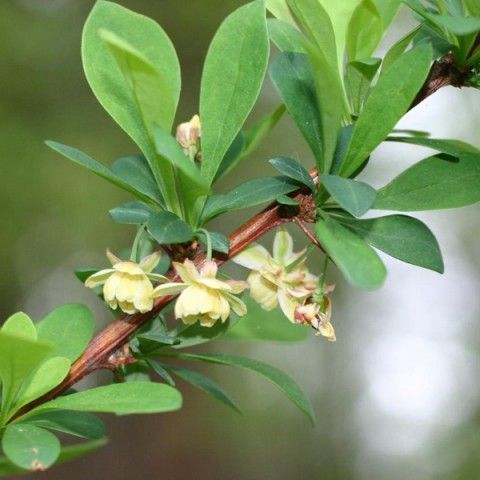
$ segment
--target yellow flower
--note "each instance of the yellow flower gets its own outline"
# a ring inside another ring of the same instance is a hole
[[[303,303],[306,298],[312,295],[317,286],[318,278],[309,272],[302,258],[305,254],[305,249],[297,253],[293,253],[293,239],[285,229],[281,228],[276,233],[273,246],[273,256],[262,246],[258,244],[253,244],[247,248],[233,259],[234,262],[252,270],[247,279],[250,287],[250,293],[253,299],[257,302],[266,310],[273,310],[278,304],[283,312],[291,322],[295,322],[295,309]]]
[[[161,256],[160,252],[156,252],[142,259],[139,264],[132,261],[123,261],[107,250],[107,256],[111,263],[113,268],[102,270],[90,276],[85,282],[85,286],[89,288],[94,288],[103,284],[103,293],[105,301],[111,309],[116,309],[118,305],[122,311],[129,314],[133,314],[137,312],[145,313],[153,309],[153,286],[150,280],[167,281],[166,277],[151,272],[157,265]]]
[[[327,340],[334,342],[336,338],[334,327],[331,323],[332,307],[331,301],[327,295],[324,295],[321,304],[315,303],[310,303],[297,307],[295,311],[295,318],[296,322],[301,324],[310,325],[317,331],[316,335],[321,335],[327,338]]]
[[[199,142],[201,135],[201,126],[200,119],[198,115],[194,115],[189,122],[182,123],[177,127],[176,134],[176,138],[178,142],[183,148],[185,154],[191,156],[189,157],[194,158],[197,153],[199,149]]]
[[[154,297],[173,295],[180,293],[175,305],[175,315],[177,319],[182,319],[185,324],[192,324],[199,321],[202,326],[212,327],[217,320],[224,322],[229,317],[231,309],[239,316],[244,316],[247,310],[244,303],[234,295],[241,293],[247,286],[246,282],[230,280],[222,281],[216,278],[217,272],[217,264],[213,261],[206,261],[199,272],[193,262],[187,259],[182,263],[173,262],[173,266],[183,282],[171,282],[157,286],[154,290]]]

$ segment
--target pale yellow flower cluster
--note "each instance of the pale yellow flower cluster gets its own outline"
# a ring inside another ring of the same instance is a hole
[[[332,309],[331,299],[326,295],[324,295],[320,303],[307,303],[304,305],[297,307],[295,311],[295,321],[300,324],[309,325],[318,331],[316,335],[322,335],[332,342],[336,341],[336,336],[334,328],[331,323]]]

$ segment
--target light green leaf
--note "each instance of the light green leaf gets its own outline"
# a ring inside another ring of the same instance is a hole
[[[155,154],[150,133],[153,119],[167,130],[171,128],[180,92],[180,68],[174,48],[164,31],[152,20],[111,2],[103,1],[96,3],[84,26],[82,41],[82,57],[86,77],[94,93],[101,104],[120,126],[125,130],[141,149],[149,163],[168,204],[173,204],[175,195],[172,170],[170,165]],[[110,33],[103,32],[103,40],[99,33],[104,29]]]
[[[93,316],[88,308],[80,304],[66,304],[56,308],[39,322],[36,325],[39,340],[52,343],[54,348],[50,355],[52,357],[60,356],[68,358],[72,363],[81,355],[87,346],[93,335],[94,323]]]
[[[37,332],[34,324],[27,314],[23,312],[17,312],[8,318],[2,326],[1,329],[2,332],[7,334],[16,336],[35,341],[37,338]]]
[[[0,331],[0,378],[2,382],[2,406],[0,414],[0,426],[8,418],[12,412],[10,410],[14,401],[24,382],[47,356],[52,349],[49,344],[13,335]]]
[[[480,17],[480,3],[476,0],[464,0],[465,5],[471,15],[475,17]]]
[[[480,201],[480,155],[466,154],[458,158],[441,155],[432,156],[417,163],[403,172],[391,182],[377,192],[377,199],[374,205],[375,209],[406,211],[433,210],[451,208],[456,208],[472,204]]]
[[[441,273],[445,270],[441,252],[436,238],[426,225],[419,220],[405,215],[390,215],[372,219],[358,220],[345,217],[338,219],[372,246],[404,262],[423,267]]]
[[[147,225],[148,231],[159,244],[167,244],[187,242],[193,238],[193,231],[191,227],[180,219],[178,216],[170,212],[165,211],[163,212],[154,212],[149,218]]]
[[[162,204],[162,201],[156,196],[144,193],[138,190],[128,183],[123,180],[108,168],[82,152],[75,148],[51,141],[47,141],[46,144],[51,148],[75,163],[89,170],[98,176],[104,179],[110,183],[130,193],[136,197],[148,203]]]
[[[60,453],[60,443],[56,436],[45,430],[29,424],[14,424],[7,427],[2,439],[2,448],[7,458],[13,463],[19,467],[31,471],[42,471],[54,464]]]
[[[454,156],[458,156],[471,153],[476,154],[480,154],[480,150],[469,144],[458,140],[442,139],[437,139],[421,137],[414,137],[410,136],[404,137],[389,136],[386,141],[405,143],[431,148],[440,152],[443,153]]]
[[[369,93],[372,81],[376,74],[381,63],[381,59],[377,58],[368,58],[370,59],[355,61],[347,64],[346,76],[345,80],[349,97],[352,105],[353,112],[358,115],[362,109],[365,101]]]
[[[284,22],[290,23],[291,25],[295,25],[295,22],[291,14],[287,4],[286,0],[266,0],[266,7],[268,11],[272,13],[275,17]]]
[[[421,25],[418,25],[412,30],[406,34],[391,47],[385,55],[382,64],[382,72],[386,69],[405,52],[407,48],[410,44],[414,38],[419,32],[421,28]]]
[[[383,263],[375,251],[361,238],[339,223],[328,217],[317,220],[316,229],[317,237],[320,242],[341,272],[345,275],[346,279],[354,286],[366,289],[375,289],[380,287],[384,282],[386,275],[386,270]]]
[[[239,413],[240,413],[240,409],[236,403],[219,385],[203,375],[197,372],[177,366],[168,365],[168,369],[188,383],[201,390],[207,393],[219,401],[223,403]]]
[[[224,338],[227,340],[242,340],[249,341],[253,340],[262,341],[289,342],[296,342],[305,340],[308,336],[310,330],[301,325],[293,324],[285,318],[281,311],[277,308],[271,311],[265,311],[259,304],[248,297],[242,298],[247,306],[248,313],[240,319],[233,327],[229,329]]]
[[[28,414],[28,417],[51,410],[72,410],[86,412],[98,412],[122,414],[133,414],[158,413],[178,410],[181,406],[182,402],[181,394],[175,389],[167,385],[149,382],[133,382],[113,384],[94,388],[81,392],[75,393],[57,398],[41,405]]]
[[[347,211],[355,216],[361,216],[371,208],[376,198],[376,192],[374,188],[363,182],[334,175],[321,175],[320,180],[321,184],[330,194],[337,203]]]
[[[281,52],[286,52],[305,53],[304,47],[305,37],[299,30],[287,22],[272,18],[267,19],[267,23],[269,34],[271,40]]]
[[[23,406],[40,397],[51,390],[62,382],[69,372],[71,364],[69,359],[64,357],[53,357],[42,363],[25,384],[23,389],[20,393],[18,399],[15,403],[14,409],[17,411]]]
[[[314,77],[306,56],[298,53],[287,52],[280,55],[270,66],[270,76],[281,98],[290,114],[312,150],[319,166],[323,172],[322,135],[321,114],[319,109]]]
[[[149,198],[157,199],[157,203],[161,203],[162,196],[157,185],[151,169],[146,160],[142,155],[129,155],[131,156],[122,157],[114,161],[111,165],[111,169],[114,174],[124,182],[129,185],[137,191]]]
[[[202,77],[200,97],[200,117],[202,121],[202,175],[208,182],[212,182],[223,158],[242,126],[255,103],[260,91],[266,71],[269,53],[269,44],[264,5],[260,2],[255,1],[242,6],[226,18],[218,30],[210,46],[206,59]]]
[[[350,61],[354,61],[364,59],[370,57],[378,45],[383,35],[383,23],[379,12],[373,0],[362,0],[360,4],[355,9],[348,25],[346,41],[346,47],[348,55]]]
[[[105,427],[101,419],[96,416],[86,412],[79,412],[71,410],[58,410],[56,411],[44,412],[29,418],[27,423],[40,427],[65,433],[82,438],[93,439],[101,439],[105,434]]]
[[[372,90],[356,123],[351,142],[341,171],[343,176],[348,176],[356,171],[370,154],[387,136],[402,116],[406,113],[426,78],[430,68],[432,53],[430,46],[426,45],[421,45],[401,56],[383,73],[376,85]]]
[[[143,203],[139,202],[128,202],[121,205],[110,210],[109,213],[114,221],[121,224],[143,224],[147,222],[150,216],[155,211]]]
[[[179,354],[180,358],[191,360],[198,360],[218,364],[241,367],[252,370],[266,378],[278,387],[286,396],[295,405],[309,418],[312,423],[315,423],[315,414],[308,398],[296,383],[287,375],[278,369],[262,362],[243,357],[227,355],[211,354],[185,354]]]
[[[480,18],[472,17],[457,17],[449,15],[444,15],[430,14],[429,18],[433,20],[438,24],[447,29],[454,34],[459,36],[463,36],[472,34],[480,31]]]
[[[316,187],[311,176],[306,168],[301,164],[297,161],[291,158],[285,157],[278,157],[270,160],[269,159],[269,163],[281,173],[295,180],[308,187],[312,192],[316,192]]]
[[[384,30],[388,27],[394,18],[400,7],[402,0],[373,0],[381,16]]]
[[[222,213],[254,206],[274,200],[278,195],[289,193],[296,190],[301,186],[298,183],[287,177],[267,177],[252,180],[242,184],[226,194],[220,195],[214,195],[209,198],[205,206],[202,216],[204,222],[213,218]]]

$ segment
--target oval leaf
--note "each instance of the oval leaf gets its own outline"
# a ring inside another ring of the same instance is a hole
[[[218,30],[208,51],[202,76],[200,98],[200,116],[202,123],[202,175],[210,184],[213,180],[222,160],[254,105],[259,94],[266,71],[269,53],[269,44],[264,3],[255,1],[241,7],[227,17]]]
[[[185,223],[176,215],[170,212],[164,211],[154,213],[150,216],[147,226],[150,233],[159,244],[167,244],[187,242],[193,238],[193,231],[190,226]]]
[[[143,224],[147,222],[150,216],[155,211],[143,203],[139,202],[128,202],[121,205],[110,210],[109,213],[113,220],[118,223],[123,224]]]
[[[375,201],[376,195],[375,189],[366,183],[334,175],[321,175],[321,183],[339,205],[354,216],[361,216],[369,210]]]
[[[432,210],[450,208],[456,208],[472,204],[480,201],[480,155],[464,155],[459,158],[437,155],[423,160],[404,171],[390,183],[377,192],[377,199],[373,208],[386,210],[409,211]]]
[[[351,284],[357,287],[368,289],[375,289],[380,287],[383,283],[386,276],[386,270],[383,263],[375,251],[361,238],[347,228],[328,217],[324,219],[319,219],[316,225],[317,238],[340,270]]]
[[[56,436],[45,430],[29,424],[15,424],[7,427],[2,440],[2,449],[9,460],[16,465],[30,471],[43,471],[55,463],[60,453],[60,443]]]

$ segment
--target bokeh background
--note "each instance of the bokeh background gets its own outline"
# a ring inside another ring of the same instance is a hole
[[[442,275],[409,266],[385,256],[390,275],[383,289],[373,292],[355,291],[333,273],[338,288],[333,296],[337,343],[331,344],[318,337],[299,344],[266,344],[218,343],[211,347],[218,351],[249,355],[285,369],[310,394],[319,420],[314,428],[270,385],[250,374],[221,367],[204,367],[205,373],[229,390],[244,408],[241,416],[181,383],[186,402],[182,411],[172,414],[107,419],[111,443],[95,454],[38,476],[42,479],[100,479],[292,479],[301,478],[354,480],[381,479],[477,479],[480,465],[480,355],[479,312],[480,223],[478,206],[419,215],[435,231],[445,256],[446,273]],[[136,148],[95,101],[83,76],[79,52],[82,26],[94,0],[1,0],[0,5],[0,309],[2,319],[20,308],[38,319],[60,303],[83,302],[92,308],[101,327],[109,318],[95,297],[73,278],[72,269],[82,265],[105,265],[103,253],[107,246],[117,251],[128,246],[134,230],[112,223],[106,211],[128,198],[120,191],[66,161],[43,145],[48,138],[78,147],[106,164]],[[240,0],[120,0],[121,4],[157,19],[173,40],[183,68],[183,90],[178,123],[196,114],[202,63],[212,34],[226,14],[244,2]],[[480,91],[445,88],[408,114],[400,126],[431,131],[436,137],[465,139],[479,147]],[[234,177],[227,178],[218,189],[225,189],[257,174],[273,173],[265,161],[282,153],[314,164],[289,118],[284,118],[265,144]],[[426,149],[396,144],[378,148],[363,178],[380,187],[404,168],[429,153]],[[274,108],[279,102],[268,80],[253,119]],[[384,48],[413,24],[408,12],[402,11],[384,43]],[[217,227],[227,233],[250,212],[225,216]]]

